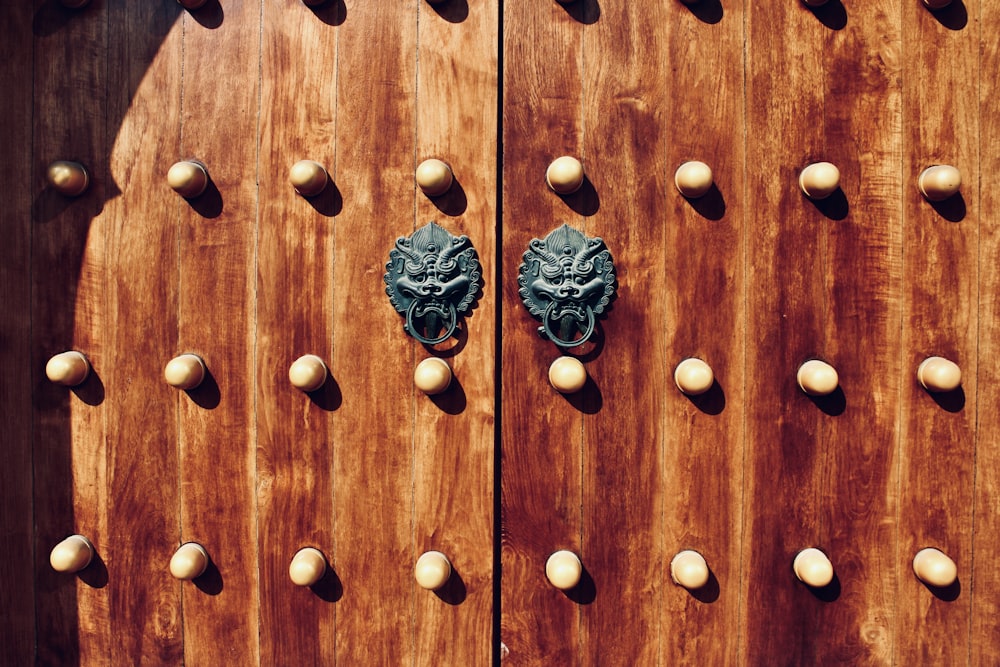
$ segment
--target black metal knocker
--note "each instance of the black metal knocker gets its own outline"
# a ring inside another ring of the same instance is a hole
[[[423,343],[431,345],[443,342],[455,333],[461,315],[470,309],[481,286],[481,270],[476,251],[467,236],[456,237],[432,221],[408,237],[400,237],[390,252],[385,274],[386,292],[394,308],[405,317],[404,331]]]
[[[518,276],[519,293],[530,313],[542,322],[539,332],[560,347],[567,348],[579,346],[586,342],[593,333],[597,318],[615,295],[615,274],[610,252],[600,237],[590,238],[573,228],[564,224],[549,233],[544,239],[533,239],[524,253]]]

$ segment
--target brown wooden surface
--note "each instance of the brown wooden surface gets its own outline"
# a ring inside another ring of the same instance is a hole
[[[975,491],[972,530],[972,559],[965,571],[970,572],[971,617],[970,640],[970,664],[1000,663],[1000,644],[989,639],[1000,635],[1000,597],[995,594],[1000,586],[1000,570],[997,566],[995,537],[1000,529],[1000,514],[997,510],[1000,496],[1000,454],[996,445],[1000,440],[1000,416],[995,408],[1000,402],[1000,371],[996,362],[1000,355],[1000,263],[1000,229],[990,214],[1000,206],[1000,105],[998,82],[990,73],[1000,68],[1000,43],[992,37],[1000,26],[1000,15],[993,6],[984,7],[980,16],[979,167],[977,176],[970,174],[966,181],[965,191],[974,193],[978,190],[979,210],[987,213],[979,217],[979,293],[977,402],[983,408],[978,412],[975,461]]]
[[[0,175],[6,243],[0,253],[0,399],[4,420],[0,560],[0,661],[51,664],[486,664],[507,650],[506,664],[992,664],[998,661],[996,538],[998,236],[989,215],[997,202],[996,2],[962,4],[932,14],[916,0],[809,9],[800,3],[673,3],[641,10],[619,0],[525,3],[427,2],[215,2],[191,14],[170,1],[102,0],[71,12],[54,0],[0,4],[5,27]],[[592,379],[580,395],[564,398],[548,386],[547,368],[560,351],[539,337],[517,294],[516,270],[527,244],[563,222],[604,238],[614,254],[621,292],[603,326],[603,346],[581,351]],[[458,340],[429,349],[408,338],[384,294],[383,268],[395,239],[432,220],[473,240],[483,265],[484,293]],[[925,545],[940,546],[959,564],[959,587],[934,592],[913,578],[912,554]],[[952,357],[963,369],[962,395],[932,397],[915,382],[915,366],[930,353]],[[817,205],[802,196],[795,181],[804,164],[823,158],[841,167],[843,198]],[[170,163],[189,156],[206,160],[216,190],[187,203],[163,182]],[[165,361],[185,350],[203,354],[213,375],[208,387],[185,395],[161,381]],[[795,368],[812,355],[831,361],[840,372],[842,396],[812,401],[795,386]],[[94,539],[100,559],[78,576],[52,573],[48,551],[73,531]],[[962,199],[932,206],[915,189],[920,170],[933,163],[953,163],[963,174]],[[838,575],[836,586],[811,592],[790,573],[794,553],[810,544],[828,551]],[[50,355],[74,347],[89,355],[96,375],[77,390],[53,386],[43,375]],[[94,181],[87,195],[69,200],[45,188],[45,167],[60,157],[84,161]],[[177,583],[165,569],[175,546],[192,538],[208,547],[215,568],[198,582]],[[563,153],[581,157],[591,180],[583,194],[561,198],[544,186],[545,167]],[[707,557],[715,582],[695,595],[671,584],[668,561],[683,547]],[[688,400],[673,386],[672,370],[687,355],[706,359],[720,382],[708,397]],[[294,587],[286,572],[293,553],[308,544],[325,552],[333,572],[312,590]],[[565,595],[544,579],[545,558],[562,547],[581,554],[586,584]],[[673,170],[688,158],[711,164],[719,191],[689,202],[673,189]],[[324,390],[306,396],[289,385],[287,366],[307,351],[325,358],[334,375]],[[302,199],[287,184],[288,168],[302,157],[325,163],[335,184],[317,199]],[[412,565],[429,548],[445,551],[458,574],[438,595],[415,586]],[[428,156],[451,163],[459,188],[433,201],[414,188],[413,168]],[[434,399],[413,389],[413,366],[431,354],[450,361],[456,386]],[[501,473],[502,531],[494,532],[494,482]],[[497,151],[503,146],[502,220],[497,219]],[[497,143],[497,95],[503,90],[503,143]],[[491,559],[498,539],[503,578]]]
[[[412,531],[413,465],[412,415],[414,409],[412,384],[413,342],[403,333],[401,317],[389,306],[382,280],[389,252],[397,238],[414,230],[414,158],[417,2],[413,1],[375,5],[346,1],[347,18],[339,33],[337,95],[337,183],[344,199],[334,232],[334,314],[333,365],[344,400],[334,417],[333,438],[336,448],[334,459],[335,563],[345,591],[338,605],[336,648],[338,662],[362,664],[380,661],[396,664],[412,662],[414,651],[410,611],[414,604]]]
[[[324,387],[307,395],[290,385],[287,369],[302,355],[314,353],[330,365],[335,294],[333,280],[333,228],[339,202],[336,185],[330,183],[321,195],[308,199],[298,195],[287,180],[291,165],[302,159],[316,160],[336,175],[336,139],[337,31],[299,1],[264,4],[260,137],[262,145],[272,148],[261,152],[259,171],[261,213],[258,251],[256,360],[258,535],[261,563],[261,664],[333,664],[335,657],[334,633],[340,587],[334,567],[311,589],[298,589],[287,575],[291,559],[301,547],[319,548],[332,566],[334,521],[332,460],[334,453],[331,422],[340,402],[336,377],[330,377]],[[329,14],[335,23],[340,13]]]
[[[1,2],[0,23],[14,27],[0,45],[0,77],[8,91],[0,100],[0,156],[0,199],[6,203],[0,211],[0,226],[5,236],[0,249],[0,341],[0,412],[5,434],[4,466],[0,466],[0,526],[6,538],[0,546],[0,632],[6,636],[0,643],[0,661],[9,664],[27,664],[33,660],[35,645],[35,569],[32,557],[33,534],[32,451],[32,375],[40,371],[32,364],[31,305],[31,278],[32,198],[37,175],[23,166],[32,164],[32,84],[33,80],[32,33],[25,28],[31,24],[32,6],[23,2]]]
[[[180,154],[163,156],[161,171],[164,175],[174,160],[196,158],[205,163],[212,183],[206,193],[191,202],[180,201],[178,332],[176,353],[198,353],[211,375],[196,390],[175,392],[179,430],[180,496],[180,543],[193,541],[203,545],[211,557],[211,568],[197,581],[182,585],[185,661],[194,664],[254,664],[259,658],[256,475],[256,446],[253,391],[256,276],[253,269],[257,247],[259,200],[257,190],[261,7],[256,3],[218,5],[210,2],[194,14],[183,13],[183,64]],[[167,196],[179,197],[165,188]]]
[[[49,663],[76,662],[94,664],[107,661],[111,643],[108,626],[108,593],[98,563],[81,576],[54,572],[48,564],[49,551],[60,541],[74,532],[86,535],[101,553],[107,531],[108,503],[106,482],[103,366],[106,343],[98,333],[105,323],[105,228],[98,218],[106,192],[106,138],[103,123],[93,121],[106,115],[105,99],[92,93],[106,88],[107,14],[100,6],[85,12],[69,12],[51,4],[36,2],[33,26],[35,35],[32,184],[33,195],[32,282],[32,390],[33,399],[36,619],[38,661]],[[66,158],[85,164],[91,177],[90,188],[79,198],[68,198],[46,187],[45,174],[49,162]],[[85,383],[72,390],[49,382],[43,371],[50,356],[71,349],[83,351],[93,368]],[[55,102],[62,111],[53,113],[48,107]]]
[[[108,414],[107,442],[109,537],[106,547],[112,637],[111,664],[176,664],[182,660],[181,585],[166,570],[179,538],[178,451],[176,392],[163,381],[163,366],[175,353],[178,330],[178,293],[181,287],[178,252],[180,203],[165,182],[164,160],[178,153],[181,136],[181,29],[175,22],[180,7],[121,1],[107,4],[109,24],[135,38],[110,42],[108,56],[108,126],[110,150],[107,166],[109,200],[96,222],[106,227],[108,275],[105,302],[107,324],[98,334],[107,344],[103,372]]]
[[[704,3],[699,7],[673,3],[663,24],[673,26],[657,51],[671,64],[670,75],[662,77],[661,146],[649,158],[646,175],[663,174],[658,200],[649,200],[637,215],[664,231],[655,254],[647,251],[644,261],[657,268],[638,282],[646,285],[635,296],[666,279],[664,313],[650,339],[665,342],[665,355],[655,362],[664,399],[655,414],[663,414],[660,437],[665,443],[661,464],[665,529],[659,571],[663,589],[660,616],[662,664],[732,664],[738,661],[738,635],[731,630],[738,626],[741,598],[741,530],[745,453],[744,414],[746,247],[745,229],[745,100],[743,35],[744,3]],[[695,549],[705,557],[713,575],[705,590],[692,593],[670,582],[669,561],[681,549]],[[701,199],[688,201],[677,192],[672,181],[675,169],[686,160],[701,160],[712,167],[716,188]],[[689,398],[678,391],[671,375],[679,362],[688,357],[699,357],[712,367],[717,385],[701,397]],[[652,161],[665,154],[661,167]]]
[[[592,405],[599,389],[592,381],[576,396],[564,397],[551,388],[547,381],[548,366],[561,355],[556,347],[536,334],[537,322],[527,313],[518,295],[517,268],[531,238],[542,238],[564,221],[580,229],[584,217],[572,208],[585,200],[580,194],[565,202],[547,188],[544,173],[550,162],[561,155],[580,156],[583,147],[582,108],[583,25],[575,18],[581,11],[580,5],[564,6],[554,3],[515,3],[504,7],[503,189],[502,358],[502,514],[501,641],[509,653],[506,660],[515,665],[573,664],[581,658],[580,597],[567,595],[551,586],[545,576],[545,562],[552,552],[566,548],[580,555],[583,543],[581,470],[583,458],[582,405]]]
[[[494,429],[496,322],[496,199],[497,189],[498,3],[449,3],[434,8],[425,3],[418,6],[415,166],[428,157],[442,159],[452,166],[457,181],[446,195],[432,199],[417,191],[414,224],[419,227],[434,219],[454,235],[468,235],[479,256],[484,289],[470,317],[465,317],[461,339],[436,345],[436,352],[417,344],[411,360],[418,363],[432,354],[447,359],[454,372],[453,384],[445,393],[431,398],[414,389],[413,444],[413,563],[426,550],[440,550],[450,558],[454,571],[451,581],[437,593],[415,588],[415,664],[489,665],[493,649]]]
[[[908,57],[903,68],[904,187],[903,198],[904,263],[901,401],[900,503],[897,524],[901,573],[897,580],[898,619],[895,659],[902,664],[927,662],[955,664],[968,661],[971,643],[980,640],[967,634],[971,626],[972,590],[976,583],[971,580],[974,461],[976,442],[980,261],[979,238],[979,99],[970,82],[978,80],[978,4],[964,4],[968,24],[960,30],[947,13],[931,14],[919,6],[905,5],[903,15],[903,48]],[[915,552],[931,545],[947,553],[958,566],[958,583],[946,592],[932,591],[914,579],[906,569]],[[968,179],[959,196],[932,207],[915,188],[920,171],[934,164],[953,164]],[[962,369],[962,388],[946,395],[931,396],[915,380],[915,370],[922,359],[935,354],[954,360]]]
[[[603,345],[586,364],[592,382],[587,390],[583,433],[580,484],[582,488],[581,556],[594,585],[593,601],[581,609],[581,640],[577,655],[587,663],[600,662],[608,655],[625,664],[657,664],[661,649],[660,619],[653,612],[668,586],[656,574],[663,571],[665,490],[662,481],[662,459],[671,446],[664,434],[664,406],[670,362],[663,344],[668,291],[656,287],[663,282],[663,253],[667,233],[663,218],[653,213],[666,194],[667,179],[655,178],[667,144],[666,112],[660,105],[646,102],[669,95],[663,77],[645,75],[663,62],[665,42],[656,39],[655,27],[670,21],[666,11],[629,3],[603,3],[599,20],[582,32],[582,154],[595,194],[594,214],[581,225],[584,233],[605,239],[614,260],[618,293],[601,333]]]

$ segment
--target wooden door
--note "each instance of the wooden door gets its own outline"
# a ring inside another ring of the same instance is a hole
[[[13,242],[4,249],[4,387],[8,456],[4,474],[3,662],[55,664],[485,664],[493,645],[494,327],[498,13],[495,3],[434,8],[424,3],[216,2],[188,12],[177,3],[95,0],[78,11],[47,1],[3,4],[5,80],[16,93],[5,97],[4,226]],[[385,293],[384,273],[394,242],[430,221],[471,239],[482,259],[484,290],[455,345],[421,346],[409,337]],[[48,551],[73,532],[87,536],[96,547],[96,560],[77,576],[51,570]],[[71,389],[50,383],[43,372],[50,356],[66,350],[83,351],[93,370],[84,384]],[[92,180],[83,196],[68,198],[45,185],[46,167],[56,158],[83,163]],[[431,200],[417,190],[413,170],[426,157],[448,161],[457,179],[450,195]],[[456,377],[449,392],[433,399],[414,389],[414,367],[429,355],[447,359]],[[211,182],[204,194],[186,200],[169,187],[165,177],[173,162],[192,159],[205,163]],[[201,356],[209,374],[200,387],[182,392],[164,383],[164,365],[182,352]],[[212,560],[207,572],[190,583],[171,578],[166,566],[180,543],[202,544]],[[447,586],[435,593],[418,587],[412,574],[418,555],[443,551],[454,570]],[[325,577],[308,589],[289,580],[289,562],[302,547],[318,548],[330,566]],[[291,165],[304,158],[325,165],[331,181],[319,196],[301,197],[288,182]],[[324,386],[307,394],[289,384],[289,366],[305,353],[319,356],[331,372]]]
[[[667,2],[643,6],[618,0],[501,2],[212,1],[190,12],[173,1],[93,0],[80,10],[39,0],[2,3],[0,165],[4,243],[0,245],[0,402],[4,425],[0,481],[0,656],[5,664],[292,664],[549,665],[992,664],[1000,662],[997,584],[997,357],[1000,242],[992,214],[1000,166],[995,3],[958,0],[936,12],[913,0],[858,4]],[[564,223],[606,242],[614,261],[617,294],[592,341],[566,352],[541,337],[519,294],[519,265],[530,242]],[[395,242],[432,220],[476,246],[483,289],[457,336],[436,346],[412,340],[385,294],[385,266]],[[911,558],[928,545],[945,551],[958,566],[957,584],[936,590],[913,577]],[[962,174],[961,195],[933,204],[917,191],[918,174],[932,164],[954,164]],[[932,395],[916,382],[916,367],[933,354],[961,365],[961,390]],[[58,541],[78,532],[95,544],[95,559],[76,574],[53,572],[48,555]],[[212,180],[205,194],[185,200],[165,183],[171,164],[188,158],[203,161]],[[797,187],[800,170],[818,160],[839,166],[841,188],[828,200],[810,201]],[[164,364],[179,353],[197,353],[209,369],[206,382],[186,393],[164,383]],[[92,372],[77,388],[54,385],[44,375],[48,358],[69,349],[85,353]],[[587,178],[580,192],[560,197],[544,184],[547,164],[563,154],[581,159]],[[820,548],[835,568],[831,585],[812,589],[794,577],[791,561],[805,547]],[[808,397],[796,385],[796,368],[810,358],[831,363],[840,385],[830,397]],[[707,585],[691,592],[671,581],[670,561],[681,549],[700,552],[711,569]],[[413,369],[427,356],[445,359],[455,374],[449,391],[431,398],[414,388]],[[579,393],[563,395],[548,385],[547,367],[564,353],[582,359],[589,379]],[[445,587],[433,593],[414,583],[414,562],[426,550],[446,553],[454,570]],[[427,157],[450,163],[456,182],[445,196],[428,198],[414,184],[414,170]],[[86,193],[67,198],[45,182],[53,160],[78,160],[91,177]],[[674,367],[690,356],[708,362],[716,379],[707,393],[688,397],[674,385]],[[180,544],[204,545],[212,564],[193,582],[171,578],[167,564]],[[690,159],[709,164],[715,185],[701,198],[681,197],[673,183],[676,168]],[[304,353],[318,355],[331,372],[321,389],[303,393],[288,382],[289,366]],[[290,166],[304,158],[324,165],[331,180],[320,195],[303,198],[288,183]],[[292,584],[288,564],[302,546],[320,550],[330,567],[312,588]],[[560,549],[580,556],[581,584],[562,592],[545,579],[546,558]]]

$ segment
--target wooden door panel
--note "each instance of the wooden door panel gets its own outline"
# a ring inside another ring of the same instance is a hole
[[[6,204],[0,214],[6,241],[0,245],[0,303],[4,304],[0,325],[0,364],[0,402],[6,433],[4,465],[0,467],[0,525],[8,537],[0,546],[0,570],[6,583],[0,586],[0,626],[8,638],[0,648],[0,661],[12,664],[24,664],[34,659],[36,567],[33,559],[24,555],[34,545],[32,445],[34,355],[31,319],[22,315],[31,312],[32,298],[31,248],[33,223],[31,194],[39,178],[34,166],[26,170],[23,165],[35,165],[32,146],[33,101],[31,94],[34,74],[32,56],[33,36],[29,30],[12,32],[0,45],[0,75],[9,92],[0,99],[0,110],[7,129],[0,132],[0,150],[7,158],[0,161],[0,196]],[[30,24],[33,8],[30,3],[13,3],[0,8],[0,13],[10,25],[23,26]]]
[[[331,0],[313,8],[298,0],[216,1],[190,13],[172,1],[94,0],[80,11],[40,0],[0,4],[4,43],[0,184],[7,241],[0,250],[3,444],[0,655],[11,663],[466,664],[799,664],[996,663],[995,532],[997,243],[988,215],[996,190],[995,3],[964,4],[931,13],[918,1],[881,0],[864,6],[677,2],[642,9],[617,0],[525,3]],[[517,270],[529,242],[565,222],[605,241],[614,256],[619,292],[594,342],[578,351],[591,377],[581,393],[565,397],[548,386],[547,366],[563,352],[540,337],[518,294]],[[431,346],[414,341],[386,297],[382,274],[394,241],[432,220],[477,247],[485,287],[454,340]],[[941,592],[918,582],[909,563],[923,545],[943,548],[958,564],[959,584]],[[51,546],[74,531],[93,539],[99,558],[79,575],[57,574],[47,565]],[[916,365],[932,353],[952,358],[963,367],[962,391],[933,396],[915,381]],[[955,164],[963,175],[962,197],[932,205],[916,189],[919,171],[934,163]],[[163,364],[181,351],[201,354],[212,375],[206,387],[181,393],[162,382]],[[163,181],[172,161],[203,159],[214,183],[206,196],[185,201]],[[80,388],[56,387],[43,376],[46,359],[68,348],[85,352],[94,371]],[[187,539],[204,543],[214,562],[206,577],[182,584],[166,572],[173,549]],[[836,366],[841,388],[832,398],[808,398],[795,383],[797,365],[816,356]],[[543,183],[546,166],[560,154],[581,157],[589,178],[582,192],[560,198]],[[820,159],[840,167],[841,191],[825,202],[810,201],[797,188],[799,170]],[[45,186],[45,167],[55,159],[80,159],[90,171],[91,188],[76,199]],[[816,591],[795,580],[790,562],[807,545],[829,553],[838,578]],[[680,549],[696,549],[709,559],[710,586],[690,593],[670,580],[670,560]],[[584,584],[564,594],[546,582],[544,561],[559,548],[582,556]],[[672,382],[676,364],[693,355],[711,364],[717,384],[702,397],[685,397]],[[455,568],[450,584],[435,593],[416,586],[412,566],[428,550],[442,550]],[[429,198],[414,185],[414,168],[432,156],[450,163],[457,183],[445,197]],[[447,393],[429,398],[412,385],[415,366],[430,355],[448,360],[455,377]],[[304,394],[288,383],[288,365],[307,352],[320,356],[332,372],[322,390]],[[306,199],[288,185],[289,167],[300,158],[320,161],[332,178],[322,195]],[[687,159],[713,168],[715,188],[705,199],[682,198],[670,178]],[[292,585],[287,564],[304,545],[322,550],[330,571],[311,589]]]
[[[335,180],[313,199],[298,195],[288,181],[291,166],[300,160],[316,160],[336,179],[337,58],[316,56],[337,53],[338,31],[300,2],[264,4],[261,73],[260,142],[270,148],[260,154],[259,182],[261,207],[257,261],[256,398],[258,545],[261,561],[261,664],[332,664],[336,658],[337,600],[343,595],[334,560],[334,532],[333,419],[341,400],[336,378],[331,374],[319,390],[307,394],[291,386],[287,370],[301,355],[313,354],[332,366],[335,300],[333,264],[335,216],[341,203]],[[297,589],[289,579],[289,564],[297,551],[308,546],[320,550],[327,561],[327,573],[313,588]],[[335,11],[328,19],[338,23],[341,14]]]
[[[181,540],[178,452],[178,392],[163,381],[163,367],[178,352],[180,212],[187,205],[165,184],[164,177],[172,161],[180,157],[182,82],[182,32],[176,20],[181,10],[167,11],[149,3],[109,2],[107,21],[135,39],[115,40],[108,53],[109,90],[107,115],[112,144],[108,164],[108,199],[101,214],[92,224],[107,227],[107,275],[104,299],[107,326],[99,333],[107,348],[102,376],[107,397],[108,536],[99,546],[108,562],[109,596],[112,637],[110,663],[175,664],[183,660],[182,585],[166,573],[166,566]]]
[[[582,43],[584,26],[574,18],[580,7],[541,3],[517,3],[504,6],[504,54],[502,236],[503,270],[500,287],[502,298],[502,437],[501,474],[502,498],[501,651],[513,665],[572,664],[582,652],[581,608],[577,601],[550,586],[545,578],[546,560],[553,552],[566,549],[580,554],[583,539],[581,520],[582,410],[594,410],[595,385],[588,388],[591,394],[567,399],[555,393],[547,384],[548,367],[560,354],[536,334],[537,322],[530,317],[519,299],[516,269],[529,242],[565,222],[580,228],[589,198],[586,193],[564,202],[545,186],[545,171],[550,162],[561,155],[579,156],[582,149]],[[550,45],[547,49],[533,48],[537,44]]]

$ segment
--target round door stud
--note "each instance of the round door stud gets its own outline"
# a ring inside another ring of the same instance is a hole
[[[298,389],[305,392],[315,391],[325,384],[328,374],[327,367],[321,358],[315,355],[309,354],[300,357],[290,365],[288,374],[291,384]]]
[[[674,179],[675,185],[681,194],[688,198],[698,198],[703,196],[711,189],[713,182],[713,176],[711,168],[703,162],[697,161],[684,162],[676,171]]]
[[[202,575],[208,567],[209,557],[204,547],[194,542],[190,542],[182,545],[177,549],[170,560],[169,567],[171,575],[180,580],[192,580]]]
[[[571,194],[581,189],[584,179],[584,170],[580,160],[570,156],[563,156],[554,160],[546,170],[546,181],[549,187],[558,194],[565,195]]]
[[[188,160],[175,163],[169,169],[167,175],[167,183],[181,196],[188,199],[196,198],[206,190],[208,182],[208,174],[206,168],[198,162]]]
[[[310,160],[302,160],[295,163],[291,168],[289,174],[290,182],[298,194],[307,197],[316,196],[324,190],[329,180],[328,173],[321,163]]]
[[[710,365],[698,358],[689,358],[680,362],[676,368],[674,374],[675,384],[682,393],[693,396],[703,394],[709,390],[714,382],[714,375]]]
[[[819,588],[828,585],[833,579],[834,571],[831,561],[823,552],[816,548],[807,548],[797,554],[793,562],[793,571],[799,580],[811,587]]]
[[[198,387],[204,380],[206,373],[206,367],[201,358],[193,354],[182,354],[168,362],[164,370],[164,378],[168,384],[182,390],[192,390]]]
[[[422,554],[418,559],[415,565],[414,572],[415,579],[418,585],[427,590],[438,590],[445,586],[452,573],[452,567],[448,558],[442,553],[438,551],[429,551]]]
[[[820,360],[814,359],[805,362],[799,368],[796,376],[799,387],[807,394],[811,396],[824,396],[833,393],[839,385],[839,377],[837,371],[829,364]]]
[[[451,188],[453,181],[453,172],[448,164],[438,159],[427,159],[420,163],[415,172],[415,181],[425,195],[433,197],[443,195]]]
[[[955,390],[960,386],[962,377],[960,367],[950,360],[941,357],[933,356],[925,359],[919,366],[917,370],[917,377],[919,382],[927,391],[936,393],[949,392]]]
[[[946,587],[952,585],[957,577],[957,566],[951,558],[941,551],[935,548],[924,548],[915,555],[912,564],[915,575],[925,584],[935,587]]]
[[[949,165],[936,165],[927,168],[920,175],[918,179],[918,187],[923,196],[930,201],[942,201],[951,197],[959,191],[961,184],[961,175],[958,169]]]
[[[709,579],[710,575],[706,560],[699,552],[691,550],[684,550],[676,554],[672,560],[670,566],[671,577],[674,583],[690,590],[696,590],[705,586]]]
[[[570,590],[580,583],[582,575],[582,564],[578,556],[570,550],[560,550],[551,554],[547,560],[545,568],[546,577],[553,586],[561,590]]]
[[[58,572],[73,573],[82,570],[88,566],[92,559],[95,551],[93,546],[89,539],[82,535],[76,534],[68,537],[57,544],[50,553],[50,564],[53,569]]]
[[[452,372],[450,366],[442,359],[435,357],[431,357],[421,361],[417,366],[414,372],[414,385],[427,395],[434,395],[442,393],[448,389],[452,379]]]
[[[839,168],[828,162],[818,162],[809,165],[802,170],[799,177],[799,185],[803,192],[810,198],[816,200],[826,199],[839,188],[840,176]]]
[[[59,193],[69,197],[76,197],[84,193],[89,185],[89,176],[87,170],[81,163],[72,161],[58,160],[49,165],[46,172],[46,178],[50,186]]]
[[[549,381],[553,388],[564,394],[571,394],[580,391],[586,383],[587,374],[583,364],[576,357],[563,356],[555,360],[550,366],[548,373]]]
[[[294,556],[289,565],[289,576],[294,585],[305,587],[312,586],[322,579],[326,572],[327,564],[325,557],[319,550],[311,547],[306,547],[299,550]]]
[[[70,387],[77,386],[83,383],[89,375],[90,365],[86,357],[78,351],[67,351],[53,356],[48,361],[45,369],[46,375],[51,382]]]

